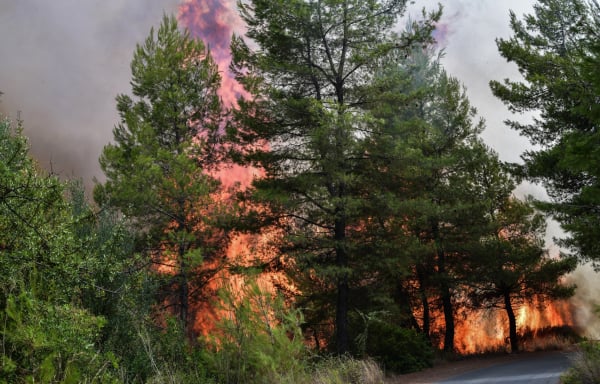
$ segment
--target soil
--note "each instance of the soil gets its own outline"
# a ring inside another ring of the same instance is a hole
[[[452,361],[441,361],[435,362],[433,367],[422,371],[408,374],[398,375],[390,377],[386,380],[386,384],[431,384],[460,374],[498,364],[521,358],[522,354],[504,354],[502,355],[487,355],[466,357],[460,360]]]

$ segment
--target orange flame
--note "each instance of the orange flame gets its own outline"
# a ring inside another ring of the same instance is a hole
[[[456,324],[456,350],[462,354],[477,354],[492,351],[506,351],[510,350],[509,341],[508,319],[504,309],[494,308],[475,311],[462,310],[458,317],[461,321]],[[566,301],[548,301],[542,302],[535,298],[531,303],[526,303],[515,309],[517,332],[521,338],[522,348],[526,349],[536,349],[536,344],[543,348],[543,342],[550,343],[560,340],[550,340],[554,335],[546,334],[548,330],[573,326],[572,310],[570,304]]]

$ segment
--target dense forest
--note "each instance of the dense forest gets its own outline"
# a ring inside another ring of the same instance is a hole
[[[477,311],[499,314],[506,337],[497,348],[515,353],[522,350],[525,330],[518,323],[517,312],[524,306],[543,306],[571,296],[576,288],[563,280],[579,263],[600,260],[598,245],[600,198],[597,161],[600,82],[600,8],[595,1],[539,0],[530,16],[510,15],[511,38],[496,40],[501,56],[516,64],[524,78],[490,82],[492,92],[515,113],[534,112],[536,117],[529,124],[517,119],[506,122],[535,145],[518,165],[506,163],[479,137],[486,125],[468,99],[462,82],[445,71],[433,35],[443,7],[426,13],[397,29],[409,3],[405,0],[254,0],[237,4],[247,35],[231,37],[231,72],[243,89],[232,107],[219,96],[222,76],[207,46],[169,16],[136,47],[131,64],[131,92],[115,98],[119,119],[99,161],[107,180],[96,183],[91,200],[78,180],[66,181],[36,165],[23,132],[26,121],[0,121],[0,383],[134,383],[295,383],[382,382],[381,368],[390,373],[410,372],[430,366],[435,355],[451,356],[469,352],[456,332]],[[561,255],[550,255],[544,242],[546,219],[552,216],[567,232]],[[516,198],[514,189],[523,179],[543,184],[551,198],[547,201]],[[234,177],[239,170],[253,170],[250,184]]]

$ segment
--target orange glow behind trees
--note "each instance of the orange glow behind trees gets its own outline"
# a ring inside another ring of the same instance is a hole
[[[190,30],[193,36],[202,40],[206,43],[219,68],[222,78],[222,83],[219,93],[225,107],[236,108],[239,96],[249,97],[242,87],[235,79],[229,68],[231,59],[230,46],[232,35],[244,35],[245,27],[232,0],[187,0],[180,6],[178,17],[181,24]],[[277,249],[273,244],[281,241],[284,235],[282,232],[264,230],[261,234],[240,233],[233,236],[224,256],[229,264],[236,270],[247,267],[258,266],[270,272],[263,277],[264,281],[270,281],[272,287],[297,292],[282,272],[274,272],[281,267]],[[506,346],[508,337],[507,322],[502,311],[468,309],[458,302],[455,315],[456,323],[456,341],[455,350],[460,353],[478,353],[491,349],[499,349]],[[567,325],[572,322],[569,306],[558,302],[546,302],[543,311],[534,303],[525,303],[517,307],[517,323],[520,334],[532,330]],[[225,164],[213,174],[220,179],[224,188],[221,199],[230,198],[235,190],[242,191],[247,189],[255,179],[265,175],[261,169],[230,164]],[[200,314],[196,319],[194,329],[197,333],[208,334],[217,318],[213,304],[206,301],[198,301],[194,311]],[[439,341],[439,347],[443,347],[444,322],[432,301],[430,335]],[[211,284],[211,290],[217,289],[223,281],[240,279],[224,271]],[[415,308],[413,314],[422,330],[422,311]]]

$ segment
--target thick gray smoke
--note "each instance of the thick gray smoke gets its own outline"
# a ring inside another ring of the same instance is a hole
[[[142,42],[148,34],[151,26],[158,26],[164,13],[177,13],[177,0],[85,0],[7,0],[0,2],[0,91],[5,92],[0,98],[0,112],[15,119],[19,110],[32,147],[32,153],[43,167],[67,177],[82,177],[89,188],[93,177],[103,179],[98,160],[102,147],[112,139],[112,129],[117,121],[115,98],[116,94],[129,92],[130,71],[129,66],[136,43]]]

